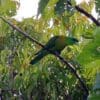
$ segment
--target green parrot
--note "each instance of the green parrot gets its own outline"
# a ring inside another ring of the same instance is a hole
[[[76,38],[68,37],[62,35],[60,36],[55,36],[50,39],[45,46],[45,47],[54,52],[57,52],[59,55],[61,52],[66,46],[71,45],[72,45],[78,42],[78,40]],[[37,56],[32,60],[31,60],[30,64],[32,64],[32,65],[37,63],[39,61],[44,57],[49,54],[51,53],[49,52],[43,48],[35,54]]]

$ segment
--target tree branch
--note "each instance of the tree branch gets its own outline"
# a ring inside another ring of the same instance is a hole
[[[88,94],[88,90],[84,82],[79,75],[72,64],[71,64],[57,53],[58,52],[53,52],[47,48],[42,44],[33,38],[29,35],[28,34],[28,33],[22,31],[21,29],[14,25],[10,22],[5,19],[6,18],[0,17],[4,22],[8,24],[13,28],[23,35],[28,39],[33,42],[34,42],[46,50],[60,59],[60,61],[66,65],[72,74],[76,76],[76,77],[79,81],[84,90],[86,96],[88,96],[89,92]]]
[[[100,26],[100,22],[98,21],[90,14],[82,8],[80,8],[80,7],[76,5],[77,6],[74,6],[76,10],[83,14],[90,19],[98,26]],[[72,5],[68,0],[67,2],[71,7]]]

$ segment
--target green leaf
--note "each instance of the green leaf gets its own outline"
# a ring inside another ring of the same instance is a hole
[[[41,12],[41,15],[44,11],[49,1],[50,0],[40,0],[39,5],[38,12],[38,16]]]
[[[82,51],[78,56],[77,58],[81,65],[85,65],[89,64],[93,62],[93,63],[97,60],[99,60],[100,62],[100,48],[99,50],[100,46],[100,28],[97,28],[94,32],[94,39],[90,41],[90,42],[85,45]],[[100,65],[100,63],[96,64],[99,65]]]
[[[56,4],[55,9],[55,13],[59,15],[63,14],[65,12],[66,8],[66,0],[59,0]]]

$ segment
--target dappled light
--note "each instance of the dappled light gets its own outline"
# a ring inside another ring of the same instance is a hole
[[[99,12],[100,6],[99,7],[100,1],[98,0],[1,0],[0,3],[0,100],[100,100],[100,81],[99,77],[100,75],[100,27],[99,16],[100,16]]]

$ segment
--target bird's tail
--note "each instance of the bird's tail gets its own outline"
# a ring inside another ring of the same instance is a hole
[[[32,64],[32,65],[37,63],[39,61],[45,56],[46,56],[46,54],[42,55],[44,54],[40,54],[38,55],[32,60],[31,60],[30,64]]]

